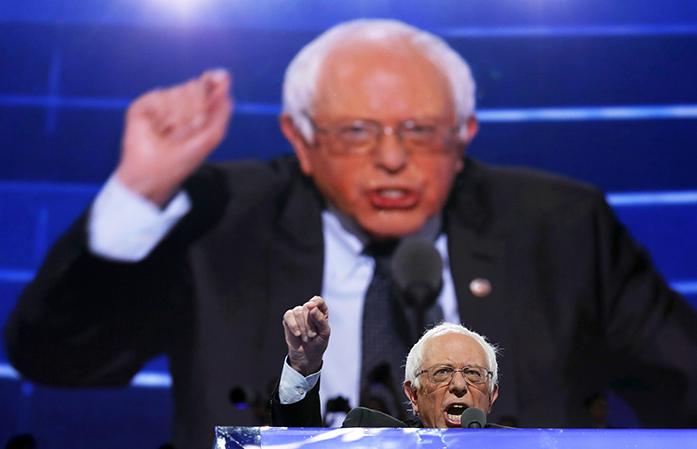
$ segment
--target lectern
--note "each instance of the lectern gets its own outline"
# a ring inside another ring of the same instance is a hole
[[[215,427],[214,449],[445,449],[511,449],[697,449],[697,430],[617,429],[604,430],[588,429],[404,429],[355,428],[335,429],[262,427]]]

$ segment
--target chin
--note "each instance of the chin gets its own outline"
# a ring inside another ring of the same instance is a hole
[[[424,219],[417,219],[414,217],[404,216],[404,214],[392,214],[388,217],[378,213],[376,217],[370,217],[370,219],[359,222],[364,231],[368,233],[371,237],[379,239],[399,238],[413,234],[420,230],[426,220]]]

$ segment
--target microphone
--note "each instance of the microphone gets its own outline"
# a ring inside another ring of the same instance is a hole
[[[470,407],[463,412],[461,416],[461,422],[460,426],[463,428],[484,428],[486,425],[486,417],[483,411],[477,408]]]
[[[438,252],[429,240],[417,238],[407,238],[400,243],[392,257],[391,268],[394,283],[406,304],[422,312],[432,305],[435,301],[442,285],[443,262]]]
[[[430,240],[415,238],[407,238],[402,241],[396,249],[392,257],[391,266],[392,277],[396,296],[405,305],[414,310],[410,313],[405,309],[405,318],[411,315],[412,334],[410,338],[412,343],[416,341],[424,330],[426,317],[426,312],[435,302],[442,286],[443,261]]]

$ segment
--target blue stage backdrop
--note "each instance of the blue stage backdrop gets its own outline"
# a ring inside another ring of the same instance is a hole
[[[234,74],[235,115],[230,132],[212,159],[267,158],[290,151],[277,126],[283,70],[293,55],[320,30],[343,20],[361,17],[396,17],[443,35],[471,64],[478,84],[478,107],[482,130],[470,149],[472,155],[490,162],[551,170],[590,182],[608,192],[611,203],[637,239],[647,247],[667,279],[697,305],[697,41],[697,3],[692,0],[635,1],[579,0],[446,0],[429,2],[409,0],[197,0],[101,0],[0,1],[0,319],[3,323],[23,286],[31,279],[48,246],[85,207],[116,164],[124,110],[129,101],[144,90],[189,78],[210,67],[225,67]],[[154,448],[166,440],[169,429],[170,402],[165,360],[155,360],[126,390],[60,391],[20,381],[0,348],[0,446],[12,435],[31,431],[43,448],[119,448]]]

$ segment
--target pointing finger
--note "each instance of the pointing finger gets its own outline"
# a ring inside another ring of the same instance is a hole
[[[327,314],[323,313],[320,308],[315,308],[310,312],[309,317],[310,325],[316,335],[320,335],[326,338],[329,334],[330,328]]]

